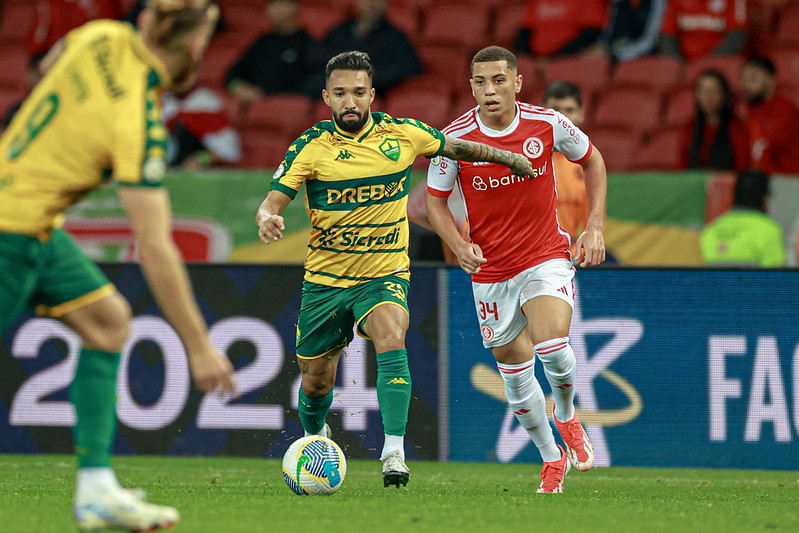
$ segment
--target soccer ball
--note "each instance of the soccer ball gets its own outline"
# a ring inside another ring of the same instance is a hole
[[[289,447],[284,456],[282,465],[284,478],[288,486],[298,495],[323,495],[332,494],[338,490],[345,479],[347,468],[346,459],[340,447],[331,439],[315,435],[299,438]]]

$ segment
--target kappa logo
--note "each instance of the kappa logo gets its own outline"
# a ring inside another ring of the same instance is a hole
[[[345,150],[341,150],[335,160],[347,160],[355,157],[348,150],[344,149]]]
[[[542,141],[536,137],[531,137],[526,139],[522,147],[524,154],[532,159],[536,159],[542,155],[544,146]]]
[[[400,377],[401,378],[394,378],[386,383],[387,384],[398,384],[411,385],[405,379]]]

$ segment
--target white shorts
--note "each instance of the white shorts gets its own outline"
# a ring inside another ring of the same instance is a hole
[[[503,346],[514,340],[527,324],[527,319],[522,310],[522,306],[528,301],[536,297],[545,295],[560,298],[574,308],[574,283],[575,269],[568,259],[554,259],[528,269],[505,281],[493,283],[472,283],[474,299],[484,345],[487,348]]]

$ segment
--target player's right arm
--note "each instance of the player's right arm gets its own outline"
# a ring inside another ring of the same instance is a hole
[[[191,371],[198,388],[206,392],[216,389],[230,391],[234,389],[234,383],[232,378],[233,368],[229,360],[210,344],[206,324],[194,299],[186,268],[171,235],[171,207],[167,190],[162,187],[119,187],[119,197],[131,223],[137,245],[141,267],[149,286],[162,313],[179,335],[186,349]]]
[[[479,245],[466,240],[462,236],[448,205],[448,199],[454,187],[459,171],[459,165],[456,161],[444,157],[434,159],[428,168],[427,191],[425,202],[428,220],[433,229],[456,256],[462,269],[469,274],[475,274],[480,272],[480,265],[486,262]]]
[[[496,148],[482,143],[469,141],[447,135],[440,155],[458,161],[466,161],[470,162],[485,161],[507,166],[515,176],[529,176],[532,172],[532,165],[529,159],[523,155]]]
[[[292,199],[290,196],[278,190],[273,190],[268,193],[266,198],[262,203],[256,213],[256,223],[259,228],[258,234],[260,238],[265,244],[269,243],[270,239],[275,241],[283,237],[281,231],[285,229],[284,220],[281,214]]]

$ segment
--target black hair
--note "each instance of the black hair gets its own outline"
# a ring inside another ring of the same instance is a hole
[[[731,170],[735,168],[735,155],[728,129],[733,116],[733,96],[726,78],[718,71],[709,69],[702,72],[697,78],[697,83],[700,79],[708,77],[715,79],[720,85],[724,94],[724,100],[720,111],[719,126],[715,137],[711,145],[708,161],[704,163],[701,158],[701,149],[703,141],[706,116],[697,103],[695,105],[696,118],[694,124],[692,140],[688,155],[688,168],[699,168],[708,167],[721,170]]]
[[[741,207],[760,210],[764,210],[764,200],[768,194],[769,190],[769,176],[763,172],[758,170],[747,170],[742,172],[738,175],[734,190],[735,198],[734,204]]]
[[[328,81],[333,71],[339,70],[366,71],[371,82],[374,77],[374,67],[370,57],[367,53],[359,51],[347,51],[339,54],[330,59],[326,65],[325,74],[325,80]]]
[[[553,82],[546,87],[544,95],[544,100],[545,102],[552,98],[557,99],[570,98],[568,97],[574,98],[577,103],[581,108],[583,104],[582,94],[579,88],[574,84],[568,81],[563,80],[559,80]]]
[[[516,57],[512,52],[505,48],[493,45],[482,49],[474,56],[471,62],[471,69],[477,63],[500,61],[506,60],[508,67],[517,71],[518,65]]]
[[[776,69],[774,63],[769,59],[765,57],[761,56],[753,56],[746,61],[745,65],[755,66],[762,69],[772,76],[776,75]]]

